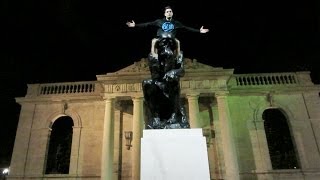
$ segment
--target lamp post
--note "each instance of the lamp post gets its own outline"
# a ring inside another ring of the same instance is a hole
[[[130,147],[132,147],[131,143],[132,141],[133,136],[133,132],[131,131],[125,131],[125,136],[127,149],[130,150]]]

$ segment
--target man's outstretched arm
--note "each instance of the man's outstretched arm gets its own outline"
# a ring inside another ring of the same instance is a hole
[[[158,20],[152,21],[153,22],[140,23],[136,24],[133,20],[130,22],[128,21],[127,23],[126,21],[126,25],[129,27],[144,27],[153,26],[157,26],[158,22]]]
[[[202,27],[199,29],[193,28],[185,25],[178,21],[176,21],[177,23],[177,27],[179,28],[183,28],[189,31],[194,32],[206,33],[209,32],[209,29],[204,28],[204,26],[200,26]]]

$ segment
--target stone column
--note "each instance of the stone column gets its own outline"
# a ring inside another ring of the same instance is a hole
[[[271,169],[272,171],[272,166],[270,158],[267,140],[264,125],[264,121],[262,120],[250,120],[252,121],[248,121],[248,128],[251,141],[254,158],[256,166],[255,173],[257,173],[257,179],[260,180],[264,180],[266,179],[271,180],[274,178],[269,174],[268,173]]]
[[[73,127],[72,147],[71,148],[70,165],[69,174],[74,175],[78,175],[78,171],[79,155],[80,146],[81,132],[82,127]]]
[[[34,116],[36,111],[36,105],[34,104],[28,103],[24,103],[18,102],[21,104],[21,108],[18,126],[17,128],[15,140],[10,167],[10,171],[9,178],[10,176],[15,177],[13,176],[24,177],[26,174],[26,169],[27,159],[29,155],[30,142],[32,125],[33,125]]]
[[[143,97],[141,96],[136,96],[138,97],[133,97],[133,129],[132,150],[132,179],[135,180],[140,180],[140,163],[141,143],[143,120],[144,122],[143,117],[144,117],[143,112]]]
[[[298,153],[296,155],[299,160],[300,164],[300,168],[304,171],[311,171],[315,169],[319,169],[320,165],[320,161],[319,150],[317,146],[316,141],[314,138],[314,133],[309,123],[307,123],[306,119],[302,119],[292,120],[294,118],[291,118],[290,121],[292,131],[291,132],[293,137],[292,139],[294,143]]]
[[[311,124],[312,132],[313,132],[317,147],[319,155],[320,155],[320,130],[319,132],[320,126],[320,117],[316,119],[309,119]]]
[[[194,93],[192,94],[187,94],[188,103],[189,111],[189,120],[190,128],[200,128],[200,124],[199,122],[200,118],[199,113],[199,102],[198,104],[199,95],[198,93]]]
[[[114,97],[106,97],[105,100],[105,112],[104,121],[103,138],[101,166],[101,179],[106,180],[112,180],[113,172],[113,165],[114,137]]]
[[[48,144],[49,136],[52,132],[47,128],[43,128],[37,129],[33,128],[32,131],[30,139],[30,145],[28,157],[26,165],[26,175],[37,176],[35,177],[44,175],[43,174],[46,170],[46,160],[45,162],[46,156],[46,148]]]
[[[320,126],[320,113],[319,108],[320,110],[320,104],[319,91],[308,91],[310,92],[305,92],[302,94],[303,100],[308,116],[311,126],[311,130],[315,139],[318,152],[316,153],[320,154],[320,130],[319,132]],[[300,79],[301,78],[308,80],[303,82],[305,83],[311,83],[311,85],[313,85],[310,80],[310,77],[308,73],[306,73],[300,72],[302,73],[298,73]]]
[[[221,132],[222,146],[224,156],[225,168],[226,175],[225,178],[227,180],[236,180],[240,179],[239,174],[238,164],[235,147],[234,140],[233,141],[231,122],[229,115],[229,109],[227,101],[227,97],[226,94],[216,94],[218,108],[220,125],[221,130],[219,131]]]
[[[113,159],[114,157],[113,164],[114,169],[113,174],[113,180],[119,179],[121,176],[123,166],[122,163],[122,156],[124,156],[124,154],[122,152],[122,146],[123,138],[125,141],[125,137],[121,134],[122,129],[121,128],[123,121],[122,117],[121,116],[123,111],[122,107],[122,103],[121,100],[117,100],[116,104],[115,102],[114,121],[114,148]]]

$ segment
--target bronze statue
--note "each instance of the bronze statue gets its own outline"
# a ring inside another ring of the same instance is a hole
[[[152,39],[151,52],[148,57],[148,63],[151,74],[151,78],[147,79],[142,82],[143,90],[147,113],[146,128],[149,129],[171,129],[190,128],[184,107],[181,105],[180,96],[180,78],[185,74],[183,53],[180,49],[180,41],[175,37],[177,29],[182,28],[195,32],[206,33],[210,30],[201,27],[200,30],[185,26],[178,21],[172,20],[173,12],[171,7],[167,6],[165,9],[165,18],[156,20],[152,22],[137,24],[133,21],[131,22],[127,22],[128,27],[141,27],[154,26],[158,27],[157,38]]]

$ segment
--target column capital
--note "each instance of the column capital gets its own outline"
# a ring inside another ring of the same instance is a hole
[[[138,93],[130,96],[132,97],[130,98],[135,99],[143,99],[144,97],[143,93]]]
[[[113,100],[117,98],[118,97],[112,94],[103,93],[102,96],[103,99],[106,100]]]
[[[219,92],[215,92],[215,97],[219,98],[228,96],[229,94],[230,93],[226,91],[223,91]]]
[[[200,93],[194,92],[192,93],[187,93],[186,96],[188,98],[198,98],[200,95]]]

